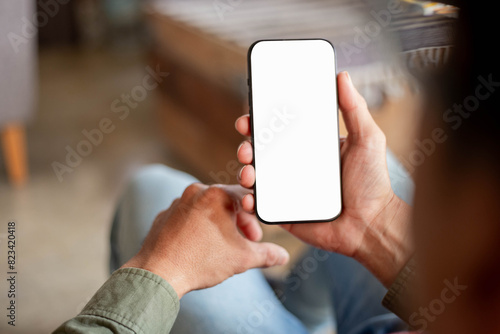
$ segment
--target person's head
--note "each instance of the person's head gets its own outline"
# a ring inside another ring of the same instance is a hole
[[[459,4],[461,11],[455,37],[455,45],[450,63],[439,74],[435,74],[425,85],[427,92],[427,102],[420,140],[432,138],[433,131],[441,132],[442,143],[435,143],[435,151],[428,155],[416,174],[417,189],[415,199],[414,227],[421,286],[416,307],[415,325],[420,328],[425,325],[431,327],[433,332],[472,333],[482,330],[489,332],[500,332],[500,117],[498,109],[500,105],[500,74],[497,63],[500,59],[495,49],[498,42],[496,25],[499,19],[494,8],[469,2]]]

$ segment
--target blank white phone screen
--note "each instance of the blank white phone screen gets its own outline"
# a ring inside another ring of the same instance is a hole
[[[275,223],[324,221],[336,218],[341,213],[341,184],[339,152],[338,111],[336,77],[335,52],[333,46],[326,40],[285,40],[257,42],[250,50],[249,63],[251,93],[252,135],[254,151],[256,213],[260,220],[266,223]]]

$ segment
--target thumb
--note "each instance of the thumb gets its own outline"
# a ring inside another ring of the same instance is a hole
[[[249,241],[247,240],[251,250],[252,257],[248,264],[249,264],[250,268],[255,268],[270,267],[279,265],[283,265],[288,263],[290,256],[286,249],[282,247],[275,244],[266,242],[260,243]]]
[[[348,72],[344,71],[338,75],[338,84],[339,104],[348,133],[351,138],[355,140],[358,140],[374,133],[378,130],[378,126],[373,119],[368,109],[366,102],[359,92],[355,88]]]

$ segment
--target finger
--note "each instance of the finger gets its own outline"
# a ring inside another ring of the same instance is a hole
[[[238,118],[235,123],[235,127],[237,131],[241,134],[245,136],[251,136],[250,123],[250,118],[248,114]]]
[[[238,180],[241,186],[245,187],[246,188],[252,188],[255,182],[255,170],[253,166],[251,165],[247,165],[243,166],[238,175]]]
[[[373,119],[367,107],[366,101],[364,99],[356,89],[353,84],[348,72],[344,71],[338,75],[338,84],[339,104],[349,136],[351,136],[355,140],[361,139],[364,137],[368,136],[378,130],[378,126]]]
[[[213,187],[217,187],[221,188],[234,200],[240,202],[247,194],[251,194],[253,191],[250,189],[245,188],[239,185],[231,184],[233,185],[219,184],[214,184]]]
[[[238,148],[237,152],[237,156],[240,163],[245,164],[251,164],[253,160],[253,149],[251,143],[248,141],[243,141]]]
[[[251,251],[252,256],[249,262],[249,268],[264,268],[273,266],[286,264],[289,260],[290,257],[288,252],[282,247],[272,243],[259,243],[248,241]]]
[[[255,199],[253,194],[248,194],[244,196],[241,202],[242,209],[247,212],[250,213],[254,213],[255,207]]]
[[[261,227],[255,215],[251,214],[247,212],[242,211],[237,214],[237,225],[242,233],[246,236],[245,237],[252,241],[260,241],[263,236],[263,232]]]

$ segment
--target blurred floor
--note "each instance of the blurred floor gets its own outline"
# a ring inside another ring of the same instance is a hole
[[[23,189],[12,189],[7,183],[4,169],[0,170],[0,224],[1,262],[0,301],[3,310],[6,302],[5,265],[6,251],[6,227],[9,220],[17,222],[17,260],[18,268],[17,323],[14,331],[3,319],[0,323],[0,333],[48,333],[65,320],[76,315],[107,277],[108,233],[114,205],[127,177],[141,165],[154,162],[167,163],[178,168],[183,168],[163,147],[152,106],[154,91],[122,120],[111,110],[111,103],[141,83],[145,73],[146,62],[143,55],[132,50],[88,52],[69,49],[42,50],[40,57],[40,108],[35,119],[28,127],[28,137],[30,168],[30,180]],[[114,131],[105,135],[101,144],[93,147],[92,152],[70,173],[63,174],[61,183],[51,167],[54,161],[65,163],[67,144],[74,149],[84,138],[82,131],[96,128],[104,117],[110,119],[115,127]],[[5,319],[4,310],[0,318]]]

